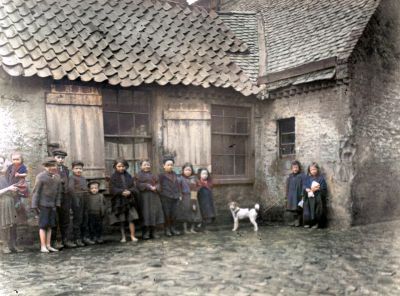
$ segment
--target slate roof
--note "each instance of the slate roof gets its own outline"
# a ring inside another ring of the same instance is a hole
[[[222,21],[217,14],[197,7],[190,8],[156,0],[0,0],[0,62],[3,69],[12,76],[30,76],[35,75],[57,79],[67,78],[71,80],[105,82],[126,87],[154,83],[161,85],[176,84],[224,87],[231,87],[245,95],[256,94],[258,89],[248,75],[230,58],[228,54],[245,54],[249,48]]]
[[[251,0],[222,0],[221,11],[254,11],[262,14],[264,23],[267,49],[267,73],[274,73],[301,65],[331,57],[335,57],[344,61],[348,58],[361,35],[365,27],[380,1],[376,0]]]
[[[235,34],[239,39],[245,42],[248,47],[248,52],[244,53],[239,52],[230,54],[230,56],[235,62],[237,64],[249,75],[252,81],[256,82],[259,74],[259,57],[258,22],[256,13],[248,12],[219,12],[219,17]]]

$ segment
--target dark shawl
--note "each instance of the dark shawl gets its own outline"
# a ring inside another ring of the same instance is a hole
[[[116,214],[117,216],[124,213],[128,212],[130,208],[136,206],[135,196],[139,195],[135,185],[134,180],[130,174],[126,171],[123,173],[114,172],[110,180],[110,192],[113,196],[111,202],[112,200],[112,212]],[[123,197],[122,193],[125,189],[131,192],[131,195],[127,197]]]

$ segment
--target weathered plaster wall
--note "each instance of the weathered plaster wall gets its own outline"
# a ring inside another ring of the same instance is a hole
[[[351,133],[351,126],[349,100],[345,85],[334,85],[330,87],[274,100],[265,100],[257,116],[256,133],[256,157],[257,161],[255,190],[263,199],[267,207],[274,207],[266,216],[276,219],[284,214],[286,178],[290,172],[290,162],[295,159],[300,161],[306,170],[308,165],[313,161],[319,163],[327,180],[329,189],[329,211],[330,225],[347,227],[351,222],[349,209],[350,185],[352,176],[351,161],[353,150],[348,140]],[[278,152],[279,139],[278,134],[278,120],[295,116],[296,150],[296,156],[280,158]]]
[[[13,78],[0,69],[0,128],[1,132],[0,153],[5,155],[9,160],[11,152],[17,150],[22,152],[24,156],[26,164],[30,172],[28,179],[33,184],[35,175],[41,170],[41,162],[47,154],[46,122],[45,117],[45,91],[48,87],[48,80],[37,78]]]
[[[361,224],[399,218],[400,214],[400,86],[400,2],[396,0],[383,0],[372,18],[351,58],[351,69],[352,77],[350,87],[352,102],[352,116],[354,121],[355,133],[354,141],[356,145],[357,151],[354,161],[355,175],[352,187],[352,195],[353,199],[352,210],[355,224]]]

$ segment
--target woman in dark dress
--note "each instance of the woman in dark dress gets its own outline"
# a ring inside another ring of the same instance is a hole
[[[308,167],[308,175],[305,179],[303,187],[304,189],[304,196],[303,215],[304,227],[320,228],[326,226],[326,208],[327,186],[326,182],[324,178],[321,174],[319,165],[314,162]]]
[[[5,162],[5,158],[2,156],[0,156],[0,228],[2,233],[3,241],[4,239],[2,252],[5,254],[11,253],[11,251],[20,252],[24,251],[16,246],[17,234],[16,215],[17,217],[14,200],[15,196],[17,195],[18,187],[12,184],[10,185],[7,181],[5,174],[6,167]]]
[[[182,200],[180,203],[180,207],[178,210],[178,221],[183,222],[184,233],[189,233],[188,226],[190,226],[190,233],[196,233],[195,229],[195,225],[201,222],[202,218],[201,216],[199,204],[197,198],[197,183],[198,179],[194,172],[192,164],[187,163],[182,166],[181,184]]]
[[[198,170],[199,179],[197,184],[198,190],[198,200],[202,217],[202,227],[205,231],[207,224],[208,224],[215,220],[216,214],[213,197],[212,188],[212,181],[209,172],[206,168],[202,168]]]
[[[146,240],[152,238],[158,238],[155,232],[156,226],[164,223],[164,215],[160,199],[158,192],[159,188],[159,184],[157,176],[153,175],[151,172],[151,164],[149,160],[144,160],[140,162],[141,170],[136,177],[136,183],[138,188],[140,192],[139,203],[141,212],[142,220],[143,239]]]
[[[113,196],[111,201],[112,211],[110,218],[110,223],[114,224],[118,223],[120,225],[121,235],[121,242],[126,242],[125,229],[125,223],[128,222],[130,231],[131,240],[136,243],[138,239],[135,236],[135,228],[134,221],[139,218],[137,211],[135,207],[136,203],[136,196],[138,195],[138,191],[135,186],[134,180],[130,174],[126,171],[129,165],[125,159],[118,159],[114,161],[113,167],[115,171],[111,177],[110,184],[110,192]]]

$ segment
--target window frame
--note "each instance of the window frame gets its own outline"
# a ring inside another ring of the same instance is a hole
[[[252,128],[253,124],[253,110],[252,105],[246,105],[230,106],[222,103],[215,103],[211,105],[211,154],[212,174],[216,184],[237,184],[254,183],[251,174],[251,161],[254,153],[252,144],[253,136],[253,132]],[[214,153],[214,136],[222,136],[222,139],[227,136],[239,137],[243,137],[245,142],[244,146],[245,151],[243,155],[234,151],[233,153]],[[245,133],[231,132],[225,132],[223,127],[222,131],[215,131],[213,127],[213,122],[215,117],[222,118],[222,123],[224,118],[235,118],[235,129],[237,129],[237,120],[241,118],[247,120],[247,130]],[[233,175],[228,175],[216,174],[213,167],[215,156],[219,157],[224,156],[233,156]],[[225,114],[219,115],[214,114],[213,109],[215,107],[224,109],[225,108],[233,108],[246,110],[246,116],[237,116],[239,115],[231,116],[232,115],[225,116]],[[236,156],[240,157],[244,157],[244,174],[240,175],[235,174],[236,166]]]
[[[287,117],[289,118],[284,118],[280,119],[277,121],[278,125],[278,147],[279,157],[282,158],[292,157],[296,156],[296,122],[295,117]],[[291,121],[293,121],[293,131],[287,132],[282,132],[281,130],[281,126],[286,120],[286,122]],[[294,135],[294,142],[286,142],[282,143],[282,137],[288,135]],[[292,151],[294,152],[286,154],[282,153],[283,149],[282,150],[283,146],[285,147],[290,146],[292,146],[291,152]]]

